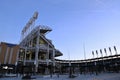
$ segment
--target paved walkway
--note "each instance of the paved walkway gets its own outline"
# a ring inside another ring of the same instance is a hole
[[[83,75],[77,75],[77,77],[73,78],[69,78],[68,75],[61,75],[60,74],[59,79],[57,75],[53,75],[51,79],[50,75],[42,76],[37,76],[37,79],[34,80],[120,80],[120,73],[102,73],[98,75],[92,75],[94,74],[90,75],[91,74]],[[21,80],[21,77],[14,77],[12,78],[0,78],[0,80]]]
[[[42,80],[120,80],[120,73],[103,73],[98,75],[92,75],[94,74],[90,75],[91,74],[83,75],[78,75],[77,77],[73,78],[69,78],[68,75],[60,75],[59,79],[57,76],[54,75],[51,79],[50,76],[45,76],[47,77],[42,78]]]

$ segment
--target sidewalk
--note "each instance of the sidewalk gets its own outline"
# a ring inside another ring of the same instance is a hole
[[[92,75],[88,74],[84,75],[85,74],[79,75],[78,75],[74,78],[69,78],[69,75],[59,75],[59,77],[56,75],[52,75],[52,77],[51,79],[50,75],[39,76],[38,74],[36,77],[37,78],[33,80],[120,80],[120,73],[102,73],[97,75],[93,74]],[[0,78],[0,80],[21,80],[21,77],[11,77],[9,78]]]
[[[40,79],[45,80],[120,80],[120,73],[102,73],[97,75],[94,74],[90,75],[91,74],[81,75],[76,76],[78,77],[73,78],[69,78],[69,75],[60,75],[58,79],[57,75],[53,75],[51,79],[50,75],[45,76],[42,78]],[[37,80],[39,80],[38,78]]]

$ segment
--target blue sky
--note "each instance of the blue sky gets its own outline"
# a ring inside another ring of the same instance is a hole
[[[1,0],[0,5],[0,41],[3,42],[7,42],[19,44],[20,40],[21,32],[23,28],[36,10],[37,11],[39,12],[38,20],[37,18],[36,25],[42,24],[40,25],[46,25],[52,28],[54,30],[48,34],[47,37],[52,40],[53,43],[56,47],[58,49],[63,53],[63,56],[58,58],[63,59],[76,59],[74,60],[80,59],[84,59],[84,47],[82,46],[86,46],[85,47],[86,58],[92,58],[92,56],[91,52],[94,51],[102,49],[110,47],[112,48],[113,55],[114,53],[113,46],[117,46],[118,53],[120,53],[120,5],[120,0]],[[109,56],[109,51],[108,54]],[[99,55],[100,57],[100,52]]]

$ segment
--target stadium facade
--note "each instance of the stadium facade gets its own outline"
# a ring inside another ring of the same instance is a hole
[[[83,74],[87,73],[94,74],[92,73],[97,74],[103,72],[120,72],[120,54],[115,55],[107,56],[95,58],[83,60],[58,60],[58,59],[56,60],[58,64],[59,63],[61,66],[61,70],[60,68],[61,72],[60,70],[61,73],[66,73],[70,72],[71,69],[71,73],[74,73],[72,74],[76,73]]]
[[[62,73],[67,73],[71,71],[72,71],[71,73],[79,72],[82,73],[88,72],[92,73],[105,72],[115,72],[120,71],[120,56],[117,52],[115,45],[114,48],[117,54],[109,56],[104,56],[103,58],[103,55],[100,57],[90,59],[80,60],[61,60],[55,59],[55,57],[64,55],[61,52],[55,48],[51,40],[46,38],[46,35],[47,33],[52,31],[51,27],[39,25],[32,29],[27,36],[23,35],[23,39],[20,44],[20,52],[19,61],[22,61],[24,65],[28,66],[32,65],[34,69],[35,67],[36,72],[42,73],[49,72],[49,74],[52,70],[54,72],[56,71]],[[34,18],[32,23],[31,19],[28,23],[30,25],[34,22],[38,15],[38,13],[36,14],[34,14],[33,18]],[[111,54],[111,48],[109,48]],[[100,51],[102,55],[102,50],[100,50]],[[96,50],[97,54],[99,53]],[[106,53],[106,48],[105,51]],[[21,55],[22,53],[22,57]],[[25,28],[26,30],[26,27]]]
[[[0,73],[3,72],[1,73],[6,72],[7,69],[7,72],[15,72],[15,65],[17,65],[17,63],[19,52],[19,45],[17,44],[8,43],[4,42],[1,42],[0,45]]]
[[[70,74],[79,73],[95,73],[97,74],[101,72],[120,72],[120,54],[118,54],[107,56],[108,55],[95,58],[82,60],[60,60],[55,58],[64,55],[57,49],[55,47],[51,40],[46,37],[47,34],[53,30],[50,27],[42,25],[35,26],[35,20],[36,20],[38,16],[38,12],[35,12],[32,18],[31,18],[23,29],[21,33],[21,41],[19,45],[7,43],[2,42],[0,45],[0,63],[3,65],[13,64],[15,67],[15,72],[18,73],[24,74],[25,73],[35,73],[48,74],[56,72],[58,72],[62,74],[65,73],[72,73]],[[3,68],[4,67],[0,67],[1,71]],[[117,51],[115,47],[114,47],[116,52],[117,54]],[[112,54],[110,47],[109,49]],[[105,52],[106,54],[106,50],[105,48]],[[102,53],[101,49],[100,52]],[[98,52],[97,53],[98,55]]]
[[[17,55],[19,52],[19,45],[15,44],[8,43],[4,42],[1,42],[0,45],[0,64],[16,64],[17,58],[18,55]]]
[[[50,27],[42,25],[34,26],[36,27],[32,26],[31,26],[34,22],[35,20],[33,19],[36,19],[38,13],[37,12],[33,15],[32,20],[31,22],[31,19],[22,31],[22,40],[19,45],[20,47],[20,51],[18,61],[18,65],[24,65],[24,67],[31,66],[31,70],[33,73],[33,71],[41,73],[50,73],[51,68],[49,71],[48,67],[48,65],[50,69],[52,65],[54,67],[56,65],[55,61],[55,57],[61,56],[63,54],[57,49],[56,49],[51,40],[47,38],[46,37],[47,34],[53,30]],[[26,31],[28,30],[24,30],[28,28],[30,30]],[[35,27],[32,29],[30,28]],[[26,70],[25,70],[26,72],[28,71]],[[26,32],[23,32],[24,31]],[[26,34],[28,35],[25,35]]]

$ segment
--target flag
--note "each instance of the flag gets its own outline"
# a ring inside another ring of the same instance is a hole
[[[92,51],[93,59],[94,57],[94,51]]]
[[[106,48],[104,48],[104,52],[107,53]]]
[[[92,55],[94,55],[94,51],[92,51]]]
[[[114,48],[114,49],[117,55],[117,50],[115,45]]]
[[[96,49],[96,54],[98,58],[98,51]]]
[[[109,50],[111,53],[111,48],[109,46]]]
[[[98,56],[98,51],[96,49],[96,53]]]
[[[102,49],[100,49],[100,53],[102,54]]]
[[[114,50],[117,51],[116,46],[114,46]]]
[[[100,49],[101,56],[103,57],[102,53],[102,49]]]
[[[109,50],[112,56],[111,47],[109,47],[109,49]]]
[[[104,50],[104,51],[107,57],[107,52],[105,47]]]

